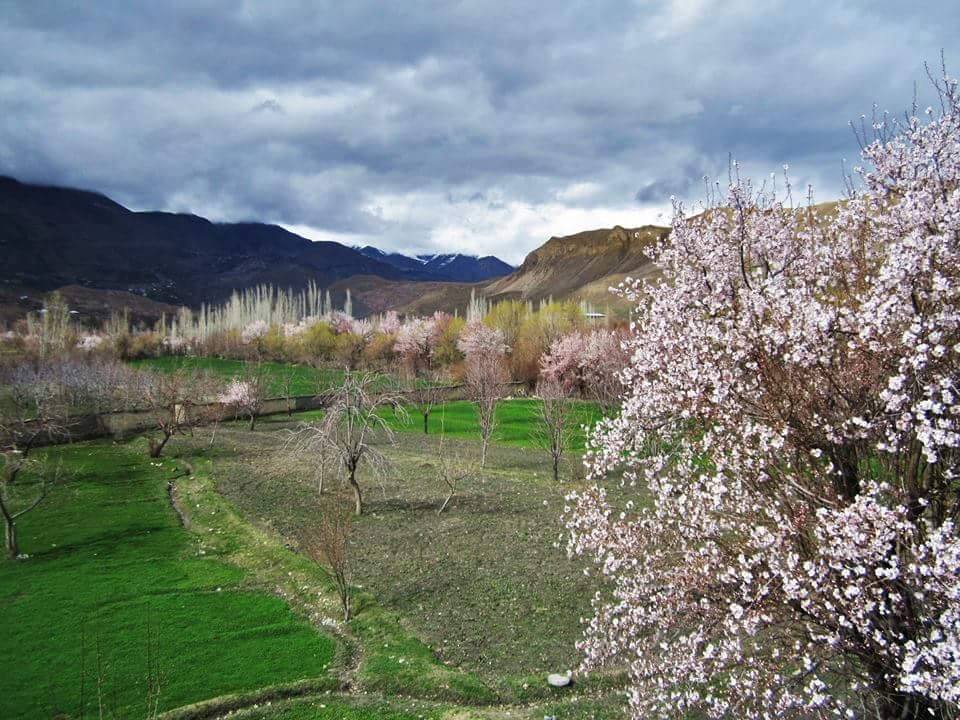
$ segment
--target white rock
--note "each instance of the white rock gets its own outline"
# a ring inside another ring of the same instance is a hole
[[[561,674],[553,673],[547,676],[547,681],[550,686],[557,687],[563,687],[568,686],[571,682],[570,676],[566,674]]]

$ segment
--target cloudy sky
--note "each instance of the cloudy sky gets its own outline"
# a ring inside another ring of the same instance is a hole
[[[955,32],[960,26],[960,3],[928,0],[853,2],[833,0],[690,0],[615,2],[364,2],[226,1],[72,2],[0,0],[0,172],[25,180],[96,188],[131,208],[190,211],[218,220],[258,220],[282,224],[310,237],[415,252],[456,250],[498,256],[515,263],[548,237],[590,228],[668,221],[670,195],[695,201],[703,197],[703,175],[725,176],[729,153],[758,178],[788,162],[796,184],[814,183],[818,200],[836,197],[842,188],[840,158],[855,159],[858,147],[847,122],[878,106],[900,112],[910,104],[915,81],[925,93],[923,60],[938,62],[941,49],[959,66]]]

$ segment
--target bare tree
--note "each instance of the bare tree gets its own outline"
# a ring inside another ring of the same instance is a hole
[[[496,427],[496,407],[504,395],[504,388],[509,378],[503,355],[494,353],[479,353],[472,355],[468,354],[464,381],[468,396],[476,408],[482,441],[481,452],[481,468],[485,467],[486,455],[490,439]]]
[[[142,403],[153,416],[156,428],[160,433],[160,438],[149,438],[149,457],[154,458],[159,457],[168,441],[175,435],[191,433],[194,426],[202,423],[209,419],[202,411],[200,406],[204,400],[213,397],[215,390],[214,382],[203,374],[187,369],[179,369],[170,373],[157,372],[151,373],[149,379],[142,385]]]
[[[288,417],[292,416],[292,411],[294,406],[293,399],[294,394],[295,372],[292,367],[286,369],[282,374],[280,379],[281,383],[281,390],[285,400],[286,412]]]
[[[443,401],[445,388],[437,383],[439,379],[435,374],[428,377],[419,377],[412,374],[407,377],[405,396],[423,418],[423,428],[424,434],[429,434],[429,418],[433,409]]]
[[[352,487],[356,514],[361,515],[363,509],[362,494],[357,475],[360,465],[364,464],[375,472],[382,472],[387,460],[373,442],[378,435],[385,443],[394,443],[394,433],[381,413],[386,410],[403,415],[400,396],[388,391],[377,392],[378,376],[368,373],[347,372],[341,385],[326,394],[327,404],[325,414],[319,422],[303,424],[295,431],[288,445],[295,452],[313,457],[322,466],[328,458],[336,461],[342,477]]]
[[[460,483],[475,474],[474,469],[455,453],[444,452],[444,438],[442,434],[438,450],[438,478],[447,490],[447,496],[437,511],[437,515],[441,514],[447,507],[454,496]]]
[[[49,490],[61,477],[60,467],[37,461],[31,455],[31,451],[43,440],[66,435],[66,415],[62,405],[53,394],[51,386],[44,384],[28,385],[14,384],[9,386],[9,396],[4,403],[0,403],[0,509],[5,525],[5,545],[8,556],[15,559],[19,554],[16,523],[18,519],[38,506],[48,495]],[[21,481],[25,475],[33,475],[36,479],[31,489]]]
[[[559,464],[570,443],[572,432],[571,402],[560,380],[544,378],[537,385],[538,404],[537,409],[537,417],[538,425],[534,433],[535,440],[551,455],[553,480],[559,481]]]
[[[326,567],[332,578],[336,587],[345,623],[351,619],[351,567],[349,551],[349,540],[351,525],[349,513],[344,511],[339,502],[333,504],[322,514],[319,526],[308,530],[304,539],[304,547],[308,556],[318,564]]]

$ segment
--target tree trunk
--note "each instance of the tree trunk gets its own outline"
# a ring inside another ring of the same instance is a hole
[[[19,555],[19,551],[16,532],[16,525],[14,520],[4,513],[5,527],[6,550],[8,555],[11,559],[15,559]]]
[[[554,482],[558,482],[559,480],[558,468],[559,462],[559,456],[555,455],[553,457],[553,478]]]
[[[251,413],[250,416],[249,430],[252,431],[255,429],[256,417],[257,417],[255,413]]]
[[[481,459],[480,467],[483,468],[485,467],[485,462],[488,442],[488,438],[485,434],[482,438]]]
[[[355,470],[351,469],[349,472],[349,482],[353,489],[355,502],[355,514],[359,517],[362,513],[362,497],[360,488],[355,477]]]
[[[437,511],[438,516],[443,512],[450,502],[454,496],[455,492],[455,487],[450,486],[448,495],[441,506]]]
[[[834,483],[838,493],[843,497],[851,502],[856,499],[860,489],[858,456],[855,448],[838,446],[829,455],[830,459],[838,469],[839,473],[838,478]]]
[[[429,411],[423,413],[423,417],[424,425],[423,423],[424,434],[428,434],[428,425]]]
[[[151,438],[149,441],[149,457],[154,458],[159,458],[165,445],[171,436],[170,434],[164,433],[162,440],[158,441]]]

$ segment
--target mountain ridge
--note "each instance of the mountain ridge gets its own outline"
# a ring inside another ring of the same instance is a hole
[[[423,271],[430,273],[436,280],[448,280],[456,282],[475,282],[494,279],[511,273],[516,268],[493,256],[480,256],[464,253],[451,253],[419,254],[412,257],[401,253],[384,251],[369,245],[357,249],[368,257],[388,263],[401,270],[414,272]]]
[[[157,211],[132,211],[103,194],[89,190],[22,182],[9,176],[0,176],[0,252],[6,261],[0,283],[9,293],[22,290],[44,292],[66,286],[125,291],[163,303],[194,306],[223,300],[235,290],[267,283],[283,287],[303,287],[312,281],[324,287],[354,275],[374,275],[389,280],[474,280],[478,271],[468,266],[460,277],[455,267],[436,274],[425,262],[406,270],[333,241],[312,241],[276,225],[253,222],[219,223],[194,214]]]
[[[2,317],[9,318],[37,301],[36,293],[67,287],[91,309],[124,303],[138,295],[154,302],[140,304],[144,314],[161,308],[221,301],[235,290],[266,283],[282,287],[302,287],[311,281],[330,289],[336,303],[342,302],[349,287],[359,314],[395,310],[404,313],[464,310],[472,292],[494,302],[506,299],[537,301],[549,298],[584,301],[601,308],[623,305],[608,289],[628,277],[655,277],[659,274],[646,251],[669,234],[669,228],[654,226],[601,228],[551,238],[531,252],[516,269],[495,257],[448,253],[412,257],[368,246],[356,248],[329,241],[311,241],[279,226],[253,222],[217,223],[196,215],[158,211],[135,212],[95,191],[25,183],[0,175],[0,251],[7,261],[0,279],[0,304],[7,300]],[[30,303],[20,301],[23,292],[35,294]]]

